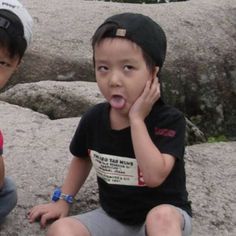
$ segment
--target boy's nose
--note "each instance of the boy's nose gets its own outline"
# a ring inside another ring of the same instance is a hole
[[[114,87],[121,86],[121,77],[119,73],[117,72],[113,72],[110,77],[110,81],[109,79],[110,83],[110,86]]]

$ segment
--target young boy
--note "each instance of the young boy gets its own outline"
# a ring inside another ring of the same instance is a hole
[[[129,236],[160,235],[165,236],[190,235],[191,229],[191,209],[185,184],[184,151],[185,118],[181,112],[165,104],[161,98],[160,87],[157,77],[164,62],[166,51],[166,37],[161,27],[147,16],[131,13],[125,13],[110,17],[97,29],[92,39],[95,73],[98,86],[107,101],[92,108],[83,116],[71,142],[70,149],[74,157],[69,168],[68,174],[61,189],[56,191],[53,196],[54,202],[32,208],[29,214],[30,223],[41,216],[41,224],[43,228],[48,220],[60,218],[52,224],[47,232],[47,236],[90,236]],[[101,208],[76,216],[63,218],[68,214],[70,203],[85,181],[92,166],[96,169]]]
[[[30,42],[32,33],[32,24],[33,22],[31,17],[25,8],[16,0],[0,0],[0,90],[1,90],[16,70],[19,65],[22,58],[26,49]],[[15,206],[17,201],[16,187],[14,183],[10,178],[5,176],[5,172],[3,156],[3,135],[0,129],[0,225],[4,220],[5,218]]]

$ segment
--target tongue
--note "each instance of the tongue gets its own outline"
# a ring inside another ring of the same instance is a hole
[[[117,96],[113,96],[110,101],[110,104],[113,108],[118,109],[122,109],[125,105],[125,99],[121,96],[115,95]]]

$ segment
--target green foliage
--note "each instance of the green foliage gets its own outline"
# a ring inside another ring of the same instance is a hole
[[[225,142],[229,140],[224,136],[226,135],[219,135],[221,136],[213,137],[208,137],[207,143],[208,141],[208,143],[221,142]]]

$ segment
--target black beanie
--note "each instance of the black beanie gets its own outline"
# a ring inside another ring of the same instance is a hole
[[[112,23],[118,26],[117,27],[116,30],[110,32],[107,36],[112,37],[123,37],[128,39],[134,42],[142,48],[154,61],[157,66],[162,67],[165,59],[167,43],[166,40],[166,36],[162,28],[154,21],[149,17],[141,14],[135,13],[123,13],[119,14],[109,17],[105,21],[98,29],[104,25],[108,23]]]

